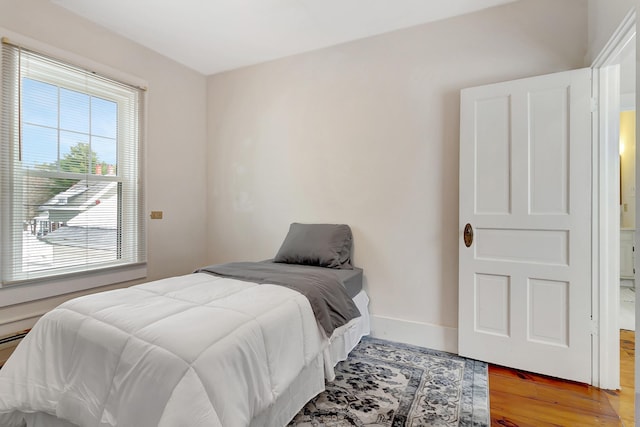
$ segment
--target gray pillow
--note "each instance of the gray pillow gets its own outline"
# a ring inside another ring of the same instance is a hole
[[[351,261],[352,233],[349,225],[339,224],[308,224],[292,223],[288,233],[273,262],[317,266],[340,269],[352,269]]]

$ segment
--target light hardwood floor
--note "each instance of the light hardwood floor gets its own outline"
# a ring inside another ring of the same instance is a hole
[[[15,349],[21,340],[21,338],[19,339],[7,342],[2,342],[9,337],[0,337],[0,366],[1,368],[8,359]],[[30,331],[28,330],[24,330],[17,333],[16,335],[23,336]]]
[[[15,348],[17,344],[16,345],[12,345],[8,346],[0,347],[0,366],[1,368],[12,353]]]
[[[565,381],[526,372],[491,365],[489,369],[489,379],[491,418],[492,426],[519,427],[572,426],[615,426],[634,427],[634,384],[635,334],[631,331],[621,331],[621,391],[605,391],[583,384]]]

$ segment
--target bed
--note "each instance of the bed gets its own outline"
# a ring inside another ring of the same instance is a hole
[[[137,426],[285,426],[307,401],[323,390],[325,382],[334,379],[333,367],[369,332],[368,298],[361,285],[362,270],[351,267],[351,230],[345,225],[293,223],[275,259],[264,262],[206,266],[193,273],[79,298],[66,302],[41,318],[0,371],[0,424],[4,427]],[[311,291],[301,286],[306,281]]]

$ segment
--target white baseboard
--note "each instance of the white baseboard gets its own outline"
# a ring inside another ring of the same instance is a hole
[[[457,328],[454,328],[431,324],[373,315],[371,318],[371,336],[378,338],[420,346],[436,350],[458,354],[458,333]],[[21,318],[7,319],[0,324],[0,336],[7,335],[22,330],[31,328],[37,320],[43,313],[31,313]]]
[[[373,337],[415,345],[456,354],[458,353],[458,333],[457,328],[448,327],[426,323],[405,320],[381,316],[371,315],[371,334]]]
[[[0,323],[0,337],[8,336],[27,329],[31,329],[36,322],[44,313],[40,313],[27,316],[23,318],[17,319],[12,319],[8,321]]]

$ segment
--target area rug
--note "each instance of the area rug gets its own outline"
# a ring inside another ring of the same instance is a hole
[[[349,358],[336,366],[336,380],[326,384],[326,390],[308,403],[296,416],[289,426],[329,426],[333,427],[352,426],[389,426],[394,427],[409,426],[468,427],[489,425],[489,413],[487,371],[487,363],[467,359],[448,353],[373,338],[365,337],[350,354]]]

